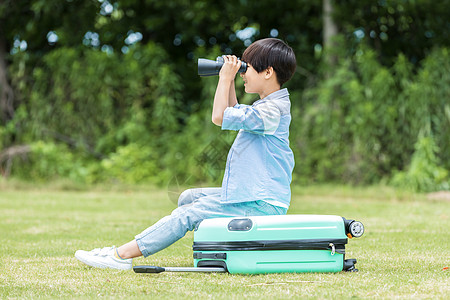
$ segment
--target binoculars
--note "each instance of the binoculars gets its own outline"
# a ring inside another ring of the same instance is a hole
[[[224,63],[224,59],[222,56],[218,56],[215,61],[213,60],[206,59],[200,58],[198,60],[198,75],[203,76],[211,76],[218,75]],[[240,73],[246,72],[247,68],[247,64],[246,63],[242,61],[240,69],[237,71]]]

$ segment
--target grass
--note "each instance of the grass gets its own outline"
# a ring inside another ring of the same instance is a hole
[[[338,299],[361,298],[443,299],[449,297],[450,287],[449,272],[446,268],[450,266],[450,203],[445,200],[429,200],[423,195],[411,194],[382,187],[358,188],[327,186],[294,188],[290,214],[334,214],[363,221],[367,231],[362,238],[348,241],[346,258],[358,258],[358,273],[323,273],[258,275],[254,276],[222,274],[166,273],[145,275],[111,270],[94,269],[81,264],[73,256],[77,249],[89,249],[123,243],[133,239],[135,235],[171,211],[175,206],[164,189],[138,188],[93,188],[88,190],[68,191],[63,188],[50,189],[36,186],[11,186],[4,182],[0,186],[0,298],[93,298],[98,296],[112,298],[206,298],[223,299],[254,298],[289,298]],[[133,264],[147,264],[165,266],[192,266],[192,233],[188,233],[186,237],[152,257],[135,259]]]

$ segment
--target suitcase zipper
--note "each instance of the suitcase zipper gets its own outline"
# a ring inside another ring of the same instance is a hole
[[[333,256],[335,253],[335,249],[336,251],[335,246],[333,243],[329,243],[329,245],[331,248],[331,255]]]
[[[336,253],[345,254],[345,244],[347,244],[347,239],[334,239],[328,240],[310,239],[308,240],[292,240],[258,241],[247,241],[225,242],[194,242],[193,247],[193,251],[256,251],[279,250],[331,250],[333,255]]]

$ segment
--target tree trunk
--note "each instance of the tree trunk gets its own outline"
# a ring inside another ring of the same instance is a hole
[[[338,33],[338,29],[336,23],[335,23],[332,15],[334,10],[333,5],[333,0],[323,0],[323,43],[324,47],[325,59],[330,66],[333,66],[337,64],[337,56],[333,52],[333,47],[336,46],[334,38]]]
[[[13,146],[6,149],[0,152],[0,173],[3,177],[7,178],[11,173],[12,166],[13,162],[13,159],[18,156],[22,158],[23,160],[27,158],[27,156],[31,151],[31,149],[29,145],[19,145],[17,146]]]
[[[0,125],[5,124],[14,117],[14,92],[8,80],[8,76],[6,58],[6,52],[5,45],[4,41],[0,37]]]

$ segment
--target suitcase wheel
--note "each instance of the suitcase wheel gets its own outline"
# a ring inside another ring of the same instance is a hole
[[[343,270],[347,272],[358,272],[358,269],[355,268],[355,263],[356,265],[357,261],[356,259],[345,259],[344,262]]]

